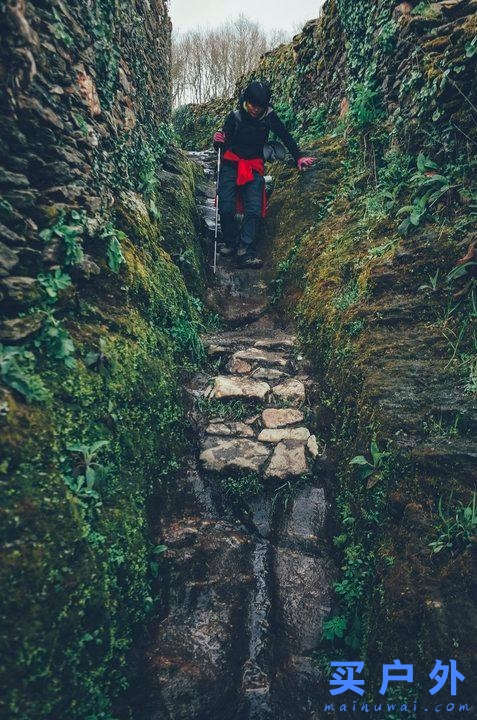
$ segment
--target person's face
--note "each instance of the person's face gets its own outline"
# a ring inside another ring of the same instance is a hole
[[[262,106],[255,105],[249,102],[246,102],[245,104],[247,111],[252,117],[257,118],[261,116],[264,112],[265,110]]]

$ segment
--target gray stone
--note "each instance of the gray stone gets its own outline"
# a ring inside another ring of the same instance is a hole
[[[301,405],[305,401],[306,393],[305,386],[301,381],[294,379],[290,379],[275,387],[274,386],[273,393],[278,399],[283,400],[297,406]]]
[[[233,357],[242,360],[265,364],[270,366],[277,365],[282,367],[286,366],[287,362],[281,355],[256,348],[248,348],[250,349],[240,350],[234,353]]]
[[[315,545],[315,549],[318,549],[319,543],[319,536],[324,530],[326,518],[328,510],[328,505],[326,501],[324,489],[308,486],[301,490],[295,498],[290,515],[286,522],[285,526],[284,535],[289,542],[296,542],[308,547],[310,543]]]
[[[284,350],[291,349],[295,344],[296,338],[292,336],[284,337],[285,338],[267,339],[259,340],[255,342],[254,346],[261,349],[270,350]]]
[[[16,251],[12,250],[6,245],[0,241],[0,269],[8,273],[18,264],[18,254]]]
[[[328,617],[331,610],[330,571],[327,561],[321,558],[309,556],[293,550],[277,548],[275,563],[279,612],[281,617],[281,646],[287,647],[293,654],[304,655],[312,652],[321,641],[323,621]]]
[[[304,415],[302,411],[293,408],[279,409],[271,408],[263,411],[262,416],[263,424],[265,428],[278,428],[283,427],[301,422],[304,420]]]
[[[228,423],[210,424],[206,430],[206,433],[210,435],[235,436],[242,437],[254,437],[253,431],[247,424],[239,422],[234,423]]]
[[[29,303],[34,301],[39,298],[40,294],[37,281],[33,278],[17,276],[12,276],[2,280],[2,286],[5,290],[8,297],[15,302],[24,303]]]
[[[203,451],[200,455],[200,459],[204,464],[207,469],[219,472],[230,471],[245,469],[258,472],[269,457],[270,451],[266,446],[258,442],[246,439],[237,439],[233,440],[224,440],[214,447],[209,448]]]
[[[286,373],[276,369],[272,368],[267,368],[259,367],[255,370],[254,370],[251,376],[256,379],[264,380],[269,381],[277,381],[287,377]]]
[[[227,376],[217,376],[214,382],[213,397],[218,399],[240,397],[263,400],[271,390],[270,385],[264,382],[259,381],[255,381],[246,377]]]
[[[24,317],[4,320],[0,325],[0,340],[5,341],[17,341],[25,339],[39,330],[43,321],[43,314],[39,313],[33,315],[29,315]]]
[[[275,449],[270,463],[265,472],[265,477],[283,479],[289,477],[301,476],[307,472],[307,465],[305,455],[304,444],[293,440],[284,440],[277,445]]]
[[[300,427],[296,428],[268,429],[262,430],[257,439],[262,442],[274,443],[278,443],[284,440],[291,440],[296,441],[305,445],[310,437],[310,433],[308,429],[304,427]]]

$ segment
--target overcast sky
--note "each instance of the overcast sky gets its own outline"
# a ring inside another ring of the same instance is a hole
[[[298,24],[303,25],[306,21],[317,17],[324,0],[229,0],[225,2],[218,0],[169,0],[170,12],[175,29],[180,30],[186,30],[201,25],[218,25],[227,20],[233,19],[242,13],[251,19],[258,21],[267,29],[281,29],[288,31]]]

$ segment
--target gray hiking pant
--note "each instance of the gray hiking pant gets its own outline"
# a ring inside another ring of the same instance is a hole
[[[262,213],[262,202],[264,179],[259,173],[254,171],[254,180],[240,187],[236,185],[238,169],[235,163],[224,162],[221,167],[218,186],[219,209],[221,225],[224,240],[229,247],[235,248],[240,240],[246,247],[251,248],[255,241]],[[244,217],[240,229],[236,217],[236,205],[237,191],[241,193],[244,207]]]

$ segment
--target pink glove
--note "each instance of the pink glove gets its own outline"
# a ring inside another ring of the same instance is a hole
[[[226,138],[225,134],[221,131],[219,131],[215,133],[213,138],[214,142],[214,143],[221,144],[225,143],[226,139]]]
[[[299,158],[297,162],[297,166],[300,171],[307,167],[311,166],[316,160],[316,158],[312,157],[301,157],[303,158]]]

